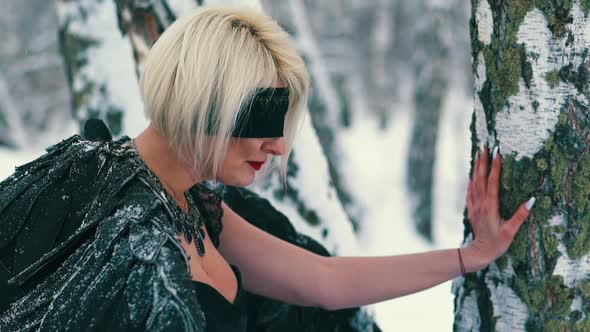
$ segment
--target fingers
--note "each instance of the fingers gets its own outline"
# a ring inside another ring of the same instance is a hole
[[[487,192],[487,181],[486,181],[488,174],[488,169],[489,157],[488,155],[489,151],[487,147],[482,150],[481,155],[479,161],[479,165],[478,170],[476,175],[478,178],[477,180],[478,186],[482,186],[479,189],[483,190],[483,192]]]
[[[501,157],[498,151],[498,147],[495,147],[493,154],[492,169],[489,176],[487,184],[487,192],[488,196],[487,198],[490,204],[492,209],[497,210],[499,206],[499,187],[501,168]]]
[[[512,217],[512,218],[505,223],[504,226],[512,238],[515,236],[522,224],[528,217],[530,214],[531,209],[535,202],[535,198],[533,197],[527,201],[528,202],[523,203]]]
[[[478,150],[475,155],[474,162],[472,177],[471,179],[474,180],[477,174],[479,166],[479,158],[480,154],[479,150]]]
[[[473,183],[472,180],[469,184],[467,191],[467,207],[468,217],[471,222],[473,218],[474,208],[473,188]]]
[[[485,198],[487,183],[487,165],[488,161],[487,152],[487,147],[478,152],[475,169],[472,180],[473,184],[473,197],[476,202],[484,202]]]

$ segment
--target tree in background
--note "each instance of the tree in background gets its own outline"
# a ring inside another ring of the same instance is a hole
[[[475,78],[474,112],[472,126],[473,153],[480,142],[488,146],[499,146],[503,157],[501,188],[501,214],[506,215],[517,208],[520,202],[531,196],[537,196],[537,202],[528,220],[521,229],[507,254],[485,269],[457,280],[454,285],[455,301],[455,331],[590,331],[590,125],[588,76],[590,38],[589,3],[585,1],[532,0],[528,1],[501,1],[473,0],[471,26],[473,70]],[[466,242],[472,238],[471,229],[466,229]]]
[[[439,124],[445,98],[456,81],[466,85],[469,74],[465,63],[470,60],[465,52],[469,38],[464,24],[467,20],[467,3],[455,0],[445,2],[425,0],[417,1],[382,0],[377,1],[349,0],[306,1],[302,0],[275,1],[262,0],[265,6],[293,36],[299,49],[311,69],[314,91],[310,101],[313,123],[328,161],[337,192],[356,230],[361,231],[366,226],[359,222],[367,212],[359,203],[358,195],[362,195],[349,186],[345,178],[356,176],[341,165],[346,161],[348,147],[342,142],[347,130],[369,118],[374,118],[381,130],[386,131],[392,124],[394,115],[407,103],[412,113],[413,125],[407,165],[408,173],[406,182],[414,204],[411,208],[417,232],[430,241],[434,241],[433,228],[433,186]],[[382,162],[392,162],[386,156]]]
[[[438,130],[443,104],[443,99],[447,93],[449,76],[449,41],[445,39],[445,33],[449,32],[442,28],[449,21],[448,17],[452,10],[437,7],[430,1],[425,1],[401,2],[397,12],[398,17],[402,17],[407,11],[413,13],[407,16],[416,20],[416,25],[408,23],[399,35],[402,40],[409,40],[414,46],[407,45],[407,49],[412,60],[410,77],[413,77],[413,107],[414,118],[408,160],[408,186],[414,202],[412,207],[415,225],[418,232],[427,239],[432,241],[434,164],[436,157],[436,145]]]
[[[63,63],[57,51],[57,16],[54,10],[52,1],[21,0],[17,1],[2,1],[0,5],[0,38],[2,42],[0,49],[0,148],[7,147],[18,149],[42,142],[44,135],[50,128],[60,130],[71,116],[68,110],[68,91],[63,73]]]

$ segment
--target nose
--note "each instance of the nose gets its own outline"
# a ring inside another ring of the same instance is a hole
[[[285,152],[285,138],[283,137],[278,137],[276,138],[272,138],[268,141],[263,144],[262,149],[265,152],[270,154],[277,155],[279,156],[284,154]]]

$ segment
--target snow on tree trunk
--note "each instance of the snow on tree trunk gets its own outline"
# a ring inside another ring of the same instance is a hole
[[[471,25],[473,70],[475,78],[474,114],[472,128],[473,154],[480,141],[490,147],[498,145],[503,157],[501,185],[501,215],[507,219],[530,195],[538,198],[530,217],[521,228],[508,252],[486,269],[456,280],[453,286],[455,297],[455,331],[590,331],[590,145],[590,119],[588,93],[588,76],[590,37],[589,1],[514,1],[492,2],[485,0],[473,0]],[[466,227],[467,241],[472,238],[471,230]]]
[[[298,50],[305,60],[312,79],[312,90],[309,103],[311,121],[328,162],[328,169],[335,193],[345,209],[347,218],[357,232],[361,226],[358,222],[363,212],[355,200],[346,180],[347,175],[342,168],[344,150],[342,146],[340,133],[341,129],[351,125],[351,105],[355,104],[350,99],[350,91],[351,81],[360,79],[356,70],[358,66],[356,62],[357,53],[354,33],[359,33],[354,25],[358,23],[356,17],[359,8],[343,2],[336,4],[329,1],[319,2],[308,2],[297,0],[282,1],[262,0],[262,5],[291,35]]]
[[[82,125],[88,118],[101,118],[107,123],[115,135],[119,135],[124,132],[123,121],[125,114],[142,114],[142,104],[140,99],[131,46],[127,36],[123,36],[117,27],[116,4],[111,0],[57,0],[56,3],[60,26],[59,37],[61,52],[65,62],[68,82],[71,92],[72,107],[73,117]]]

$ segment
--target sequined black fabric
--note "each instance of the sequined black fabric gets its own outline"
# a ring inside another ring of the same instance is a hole
[[[9,308],[0,308],[0,331],[56,331],[60,330],[95,331],[155,330],[160,331],[206,331],[206,322],[198,292],[191,280],[188,259],[175,236],[178,230],[179,218],[185,217],[184,212],[167,194],[132,149],[121,146],[128,138],[116,141],[89,141],[73,136],[48,149],[48,153],[32,162],[17,168],[15,173],[0,184],[0,260],[4,275],[10,277],[9,284],[0,285],[0,293],[12,289]],[[190,191],[207,217],[206,227],[214,243],[218,246],[221,227],[221,199],[203,185],[198,185]]]

